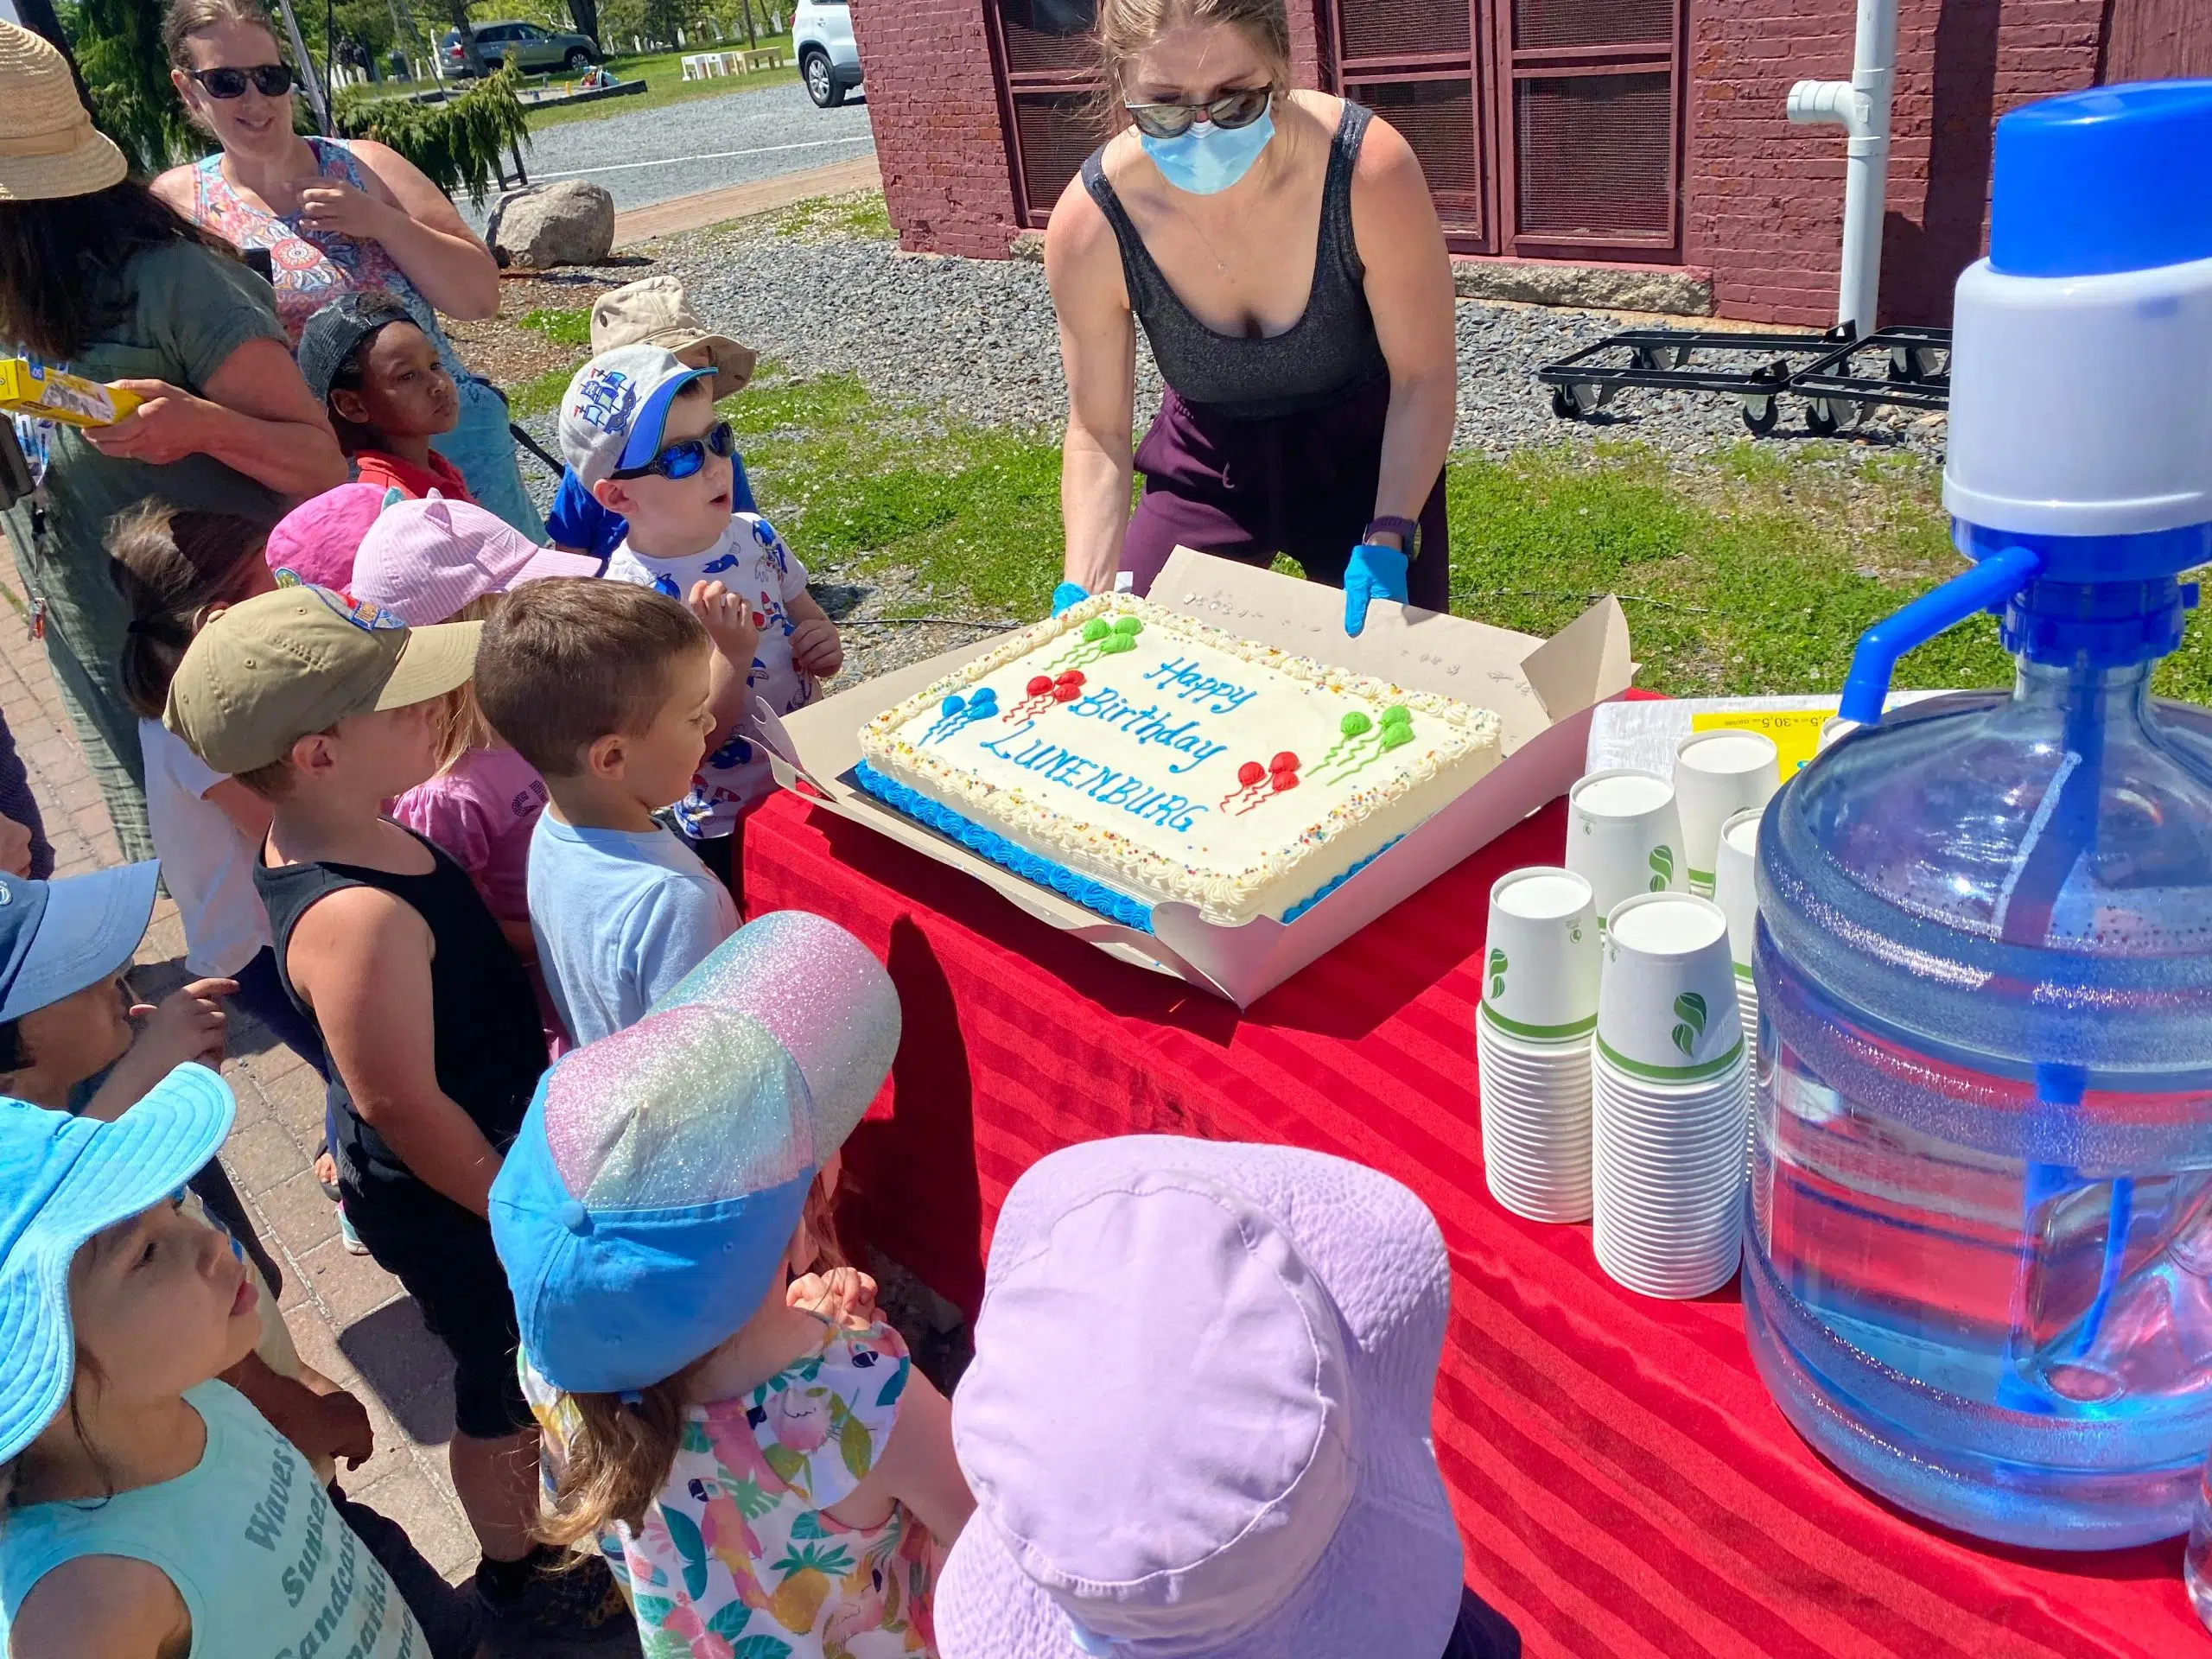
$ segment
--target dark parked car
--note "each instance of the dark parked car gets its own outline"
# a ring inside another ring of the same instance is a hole
[[[510,61],[525,73],[565,69],[574,73],[598,60],[599,50],[588,36],[576,33],[550,31],[531,22],[507,21],[486,23],[474,28],[474,37],[486,68],[495,71]],[[467,74],[467,58],[458,30],[449,29],[441,43],[441,56],[448,75]]]

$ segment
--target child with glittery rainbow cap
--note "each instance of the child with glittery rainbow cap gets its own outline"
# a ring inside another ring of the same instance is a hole
[[[523,1337],[524,1389],[543,1430],[548,1495],[540,1535],[552,1544],[597,1544],[629,1596],[646,1652],[700,1658],[755,1652],[804,1659],[887,1659],[935,1653],[931,1613],[938,1564],[975,1507],[952,1451],[948,1402],[913,1366],[897,1332],[857,1311],[871,1300],[847,1268],[827,1283],[813,1270],[840,1262],[829,1219],[841,1147],[887,1075],[901,1027],[895,989],[874,956],[832,922],[780,911],[753,920],[708,956],[636,1024],[575,1050],[547,1072],[491,1192],[491,1228],[513,1290]]]

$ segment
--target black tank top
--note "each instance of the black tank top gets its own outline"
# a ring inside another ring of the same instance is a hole
[[[548,1057],[533,991],[516,955],[466,872],[443,851],[417,835],[435,859],[432,871],[416,876],[341,863],[302,863],[268,868],[257,858],[253,874],[270,920],[276,960],[284,990],[304,1015],[315,1017],[289,980],[288,943],[301,917],[321,899],[348,887],[365,886],[389,893],[416,911],[429,928],[435,945],[432,972],[435,1068],[439,1086],[467,1114],[496,1149],[504,1153],[517,1134]],[[334,1065],[328,1094],[341,1144],[332,1148],[364,1183],[420,1183],[373,1128],[359,1117]]]
[[[1363,289],[1364,269],[1357,249],[1350,205],[1353,171],[1370,111],[1346,99],[1327,163],[1312,287],[1305,312],[1290,329],[1279,335],[1256,338],[1222,334],[1197,318],[1167,283],[1103,170],[1103,145],[1085,160],[1081,176],[1116,237],[1133,312],[1145,329],[1162,377],[1184,401],[1241,419],[1273,418],[1325,407],[1389,373]]]

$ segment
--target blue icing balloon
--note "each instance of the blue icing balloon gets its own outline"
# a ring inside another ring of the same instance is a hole
[[[940,712],[943,716],[952,717],[961,713],[965,706],[960,695],[955,694],[947,696],[940,705]]]
[[[972,705],[978,709],[987,709],[995,707],[996,700],[995,690],[988,686],[978,688],[972,695]]]

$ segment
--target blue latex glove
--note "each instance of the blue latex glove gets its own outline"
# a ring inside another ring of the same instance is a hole
[[[1370,543],[1363,543],[1351,550],[1347,565],[1344,587],[1345,596],[1344,632],[1348,637],[1357,637],[1363,630],[1370,602],[1377,598],[1407,602],[1408,560],[1404,551]]]
[[[1086,589],[1077,583],[1071,582],[1062,582],[1053,592],[1052,603],[1052,616],[1058,617],[1073,606],[1081,602],[1090,596]]]

